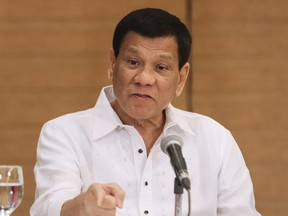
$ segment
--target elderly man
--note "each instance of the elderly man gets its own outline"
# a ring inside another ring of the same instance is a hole
[[[183,153],[190,177],[192,200],[183,195],[183,215],[187,215],[191,204],[192,216],[241,216],[259,215],[255,208],[253,188],[249,173],[237,144],[228,130],[213,120],[205,116],[180,110],[171,106],[171,101],[182,93],[189,71],[189,58],[191,43],[191,36],[184,24],[176,17],[160,9],[145,8],[131,12],[119,22],[114,32],[113,47],[110,53],[109,77],[113,85],[104,87],[95,106],[91,109],[63,116],[50,121],[44,125],[39,140],[35,170],[37,186],[35,202],[31,209],[31,215],[44,216],[133,216],[142,215],[167,216],[174,215],[175,210],[173,189],[175,174],[170,164],[169,158],[161,149],[160,144],[162,139],[170,134],[179,136],[183,141]]]

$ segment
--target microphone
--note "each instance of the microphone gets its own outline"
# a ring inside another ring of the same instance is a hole
[[[190,180],[185,160],[182,154],[182,152],[181,148],[183,144],[183,141],[181,137],[176,135],[170,135],[168,136],[163,138],[161,142],[161,148],[164,153],[169,155],[171,164],[179,181],[180,181],[186,190],[190,190]]]

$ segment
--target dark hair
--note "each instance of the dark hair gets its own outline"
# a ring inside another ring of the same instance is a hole
[[[192,40],[189,31],[185,25],[185,24],[181,22],[179,18],[161,9],[151,8],[145,8],[133,11],[120,20],[118,24],[115,29],[113,39],[113,47],[116,59],[117,58],[122,43],[124,38],[128,32],[134,32],[146,37],[151,37],[151,38],[167,36],[174,36],[176,39],[178,47],[179,67],[180,70],[188,60],[190,53]]]

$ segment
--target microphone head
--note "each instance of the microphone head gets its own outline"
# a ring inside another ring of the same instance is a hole
[[[168,154],[167,149],[170,145],[179,145],[180,147],[181,148],[183,144],[183,141],[181,137],[177,135],[171,135],[164,137],[161,141],[161,147],[162,151],[166,154]]]

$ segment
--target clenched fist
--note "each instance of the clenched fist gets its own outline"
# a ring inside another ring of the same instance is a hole
[[[73,199],[66,202],[64,204],[61,211],[61,216],[91,216],[116,216],[116,208],[122,208],[123,203],[125,195],[125,192],[121,189],[119,185],[112,183],[105,184],[101,184],[95,183],[90,186],[86,192],[81,194]]]

